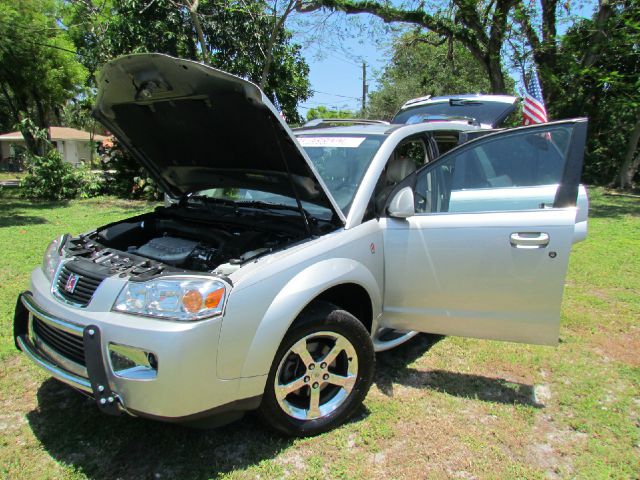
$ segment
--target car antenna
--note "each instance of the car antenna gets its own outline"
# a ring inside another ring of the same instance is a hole
[[[303,219],[304,226],[309,237],[313,236],[313,235],[307,214],[302,206],[300,198],[292,175],[286,157],[281,141],[281,139],[277,131],[277,126],[281,128],[283,127],[279,123],[276,127],[275,118],[271,118],[271,124],[274,131],[276,140],[285,169],[293,191],[298,208]]]

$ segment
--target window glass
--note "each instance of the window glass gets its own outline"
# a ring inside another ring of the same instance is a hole
[[[357,135],[331,134],[327,133],[322,135],[299,135],[298,140],[305,150],[339,207],[347,215],[356,192],[373,157],[385,139],[384,135]]]
[[[570,142],[571,129],[566,127],[552,127],[548,129],[537,129],[490,138],[463,149],[444,161],[424,170],[418,174],[415,192],[416,196],[416,209],[417,213],[463,212],[536,209],[551,205],[561,179]]]
[[[373,196],[376,212],[382,212],[388,196],[397,184],[419,168],[423,166],[429,160],[425,143],[422,139],[413,138],[399,144],[395,149],[388,160],[386,165],[378,180]]]

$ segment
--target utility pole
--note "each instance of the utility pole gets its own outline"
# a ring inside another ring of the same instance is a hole
[[[362,114],[363,118],[365,116],[366,102],[367,89],[366,76],[366,64],[363,60],[362,67],[362,79],[363,83],[362,84]]]

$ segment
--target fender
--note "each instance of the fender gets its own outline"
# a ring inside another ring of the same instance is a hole
[[[310,266],[300,272],[289,281],[273,300],[260,323],[247,354],[245,363],[242,369],[242,377],[250,377],[268,374],[275,355],[284,336],[301,311],[318,296],[323,292],[335,286],[348,283],[354,283],[364,288],[371,297],[373,317],[376,318],[381,311],[382,298],[379,286],[371,272],[362,264],[352,259],[346,258],[335,258],[321,261]]]

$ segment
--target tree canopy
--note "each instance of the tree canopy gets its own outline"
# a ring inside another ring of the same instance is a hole
[[[356,112],[349,110],[335,109],[331,109],[324,106],[318,106],[308,110],[306,116],[307,121],[318,119],[323,119],[357,118],[358,114]]]
[[[627,188],[631,185],[640,163],[640,153],[638,147],[640,136],[640,6],[637,2],[629,1],[610,6],[612,10],[603,15],[602,10],[591,18],[576,23],[563,38],[558,50],[556,83],[558,91],[563,92],[549,106],[557,118],[588,116],[590,123],[587,158],[584,175],[586,182],[609,183]],[[596,34],[606,35],[606,41],[590,42]]]
[[[391,60],[384,70],[378,82],[378,89],[369,95],[368,117],[390,119],[407,100],[421,96],[467,93],[487,93],[492,88],[481,64],[458,42],[439,41],[436,35],[421,35],[409,31],[394,41]],[[513,90],[513,81],[509,80],[510,86],[509,90]]]
[[[273,31],[274,23],[278,21],[277,15],[269,15],[266,2],[261,0],[220,2],[211,0],[197,1],[196,24],[188,0],[183,3],[172,0],[111,0],[99,2],[86,1],[72,3],[67,12],[68,24],[79,26],[69,30],[85,65],[91,72],[108,59],[127,53],[158,52],[208,63],[215,67],[244,77],[258,84],[262,83],[266,93],[279,101],[286,116],[292,121],[298,121],[297,104],[309,96],[308,66],[300,54],[300,46],[292,42],[291,34],[283,28]],[[268,77],[263,81],[264,66],[272,56]],[[82,23],[88,17],[92,21]]]
[[[7,108],[3,112],[9,120],[10,126],[19,125],[29,148],[35,152],[42,152],[44,145],[32,132],[28,125],[34,124],[41,129],[46,129],[52,120],[59,118],[60,108],[68,99],[76,95],[86,76],[86,69],[77,61],[73,44],[57,23],[59,3],[52,0],[34,0],[27,2],[15,2],[11,0],[0,0],[0,93],[2,104]]]
[[[585,162],[585,181],[597,183],[612,183],[628,188],[638,176],[640,132],[640,7],[637,0],[600,0],[591,18],[576,20],[572,15],[573,4],[551,0],[459,0],[429,2],[373,0],[37,0],[22,1],[0,0],[0,130],[20,128],[32,153],[42,155],[47,139],[33,132],[57,122],[90,130],[96,127],[89,115],[95,96],[94,75],[102,64],[114,57],[133,52],[160,52],[207,63],[248,79],[262,86],[267,95],[278,102],[289,122],[301,122],[296,106],[310,96],[309,68],[301,54],[301,48],[286,27],[291,13],[317,11],[370,14],[398,27],[401,35],[394,37],[390,62],[380,76],[378,90],[370,93],[367,117],[388,118],[408,99],[420,96],[475,92],[514,93],[514,83],[509,74],[515,66],[524,72],[528,66],[537,65],[550,119],[589,115],[590,119],[589,146]],[[318,106],[307,111],[307,118],[356,116],[352,113]],[[564,20],[574,25],[564,34]]]

